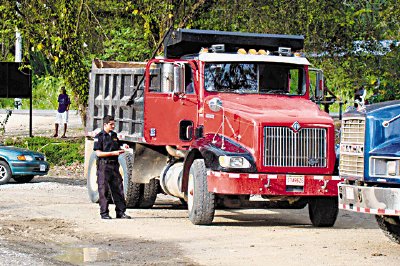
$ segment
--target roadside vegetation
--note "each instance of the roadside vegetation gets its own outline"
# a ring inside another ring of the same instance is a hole
[[[19,137],[17,138],[9,138],[4,141],[4,145],[17,147],[24,148],[39,152],[44,153],[46,157],[48,162],[53,166],[60,166],[71,165],[75,163],[83,163],[84,159],[84,137],[79,137],[64,139],[58,139],[46,137],[39,137],[25,138]]]
[[[305,47],[303,51],[309,58],[313,66],[324,70],[328,88],[343,101],[351,101],[354,95],[354,91],[362,86],[367,89],[369,98],[376,102],[396,99],[400,99],[400,76],[398,70],[400,63],[400,48],[399,44],[400,28],[400,11],[397,0],[339,1],[316,1],[246,0],[236,1],[222,0],[218,1],[194,0],[142,0],[138,1],[118,0],[76,0],[34,1],[19,0],[15,1],[1,1],[0,6],[0,61],[14,61],[15,29],[19,28],[23,41],[23,61],[28,63],[33,72],[34,108],[43,109],[54,109],[56,98],[60,85],[65,85],[72,96],[75,107],[84,118],[87,104],[89,83],[88,78],[92,60],[96,58],[103,60],[142,61],[150,59],[153,50],[162,42],[164,34],[171,28],[186,28],[280,34],[299,34],[305,36]],[[0,103],[2,108],[12,105],[12,98]],[[161,55],[164,49],[161,45],[156,54]],[[28,105],[24,99],[23,107]]]

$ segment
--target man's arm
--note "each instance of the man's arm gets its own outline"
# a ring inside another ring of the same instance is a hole
[[[99,157],[106,157],[117,156],[125,152],[124,150],[120,150],[108,152],[104,152],[99,150],[96,150],[96,155]]]
[[[69,96],[67,96],[67,104],[66,111],[69,111],[70,104],[71,104]]]

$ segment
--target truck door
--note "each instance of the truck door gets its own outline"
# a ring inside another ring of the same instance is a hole
[[[198,95],[197,80],[195,79],[196,67],[193,62],[180,60],[174,61],[160,62],[163,60],[152,60],[148,65],[148,69],[153,68],[159,68],[160,77],[154,80],[150,80],[150,75],[146,75],[146,84],[144,102],[144,136],[147,143],[157,145],[166,145],[189,146],[194,138],[194,129],[197,125]]]

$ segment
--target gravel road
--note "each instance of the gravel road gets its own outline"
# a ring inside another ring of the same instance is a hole
[[[127,214],[134,216],[132,220],[114,220],[106,221],[99,219],[98,206],[89,202],[84,182],[78,182],[74,179],[52,177],[36,178],[33,183],[25,184],[10,183],[0,187],[0,264],[23,264],[29,261],[36,265],[81,265],[85,264],[106,265],[178,265],[263,265],[267,264],[282,265],[397,265],[400,258],[400,246],[389,241],[378,228],[372,216],[341,212],[334,228],[313,228],[310,223],[307,209],[295,210],[217,210],[213,226],[193,226],[187,218],[187,212],[180,202],[167,196],[160,195],[154,208],[147,210],[128,209]],[[115,212],[111,210],[111,215],[115,217]]]
[[[132,221],[115,219],[107,221],[99,219],[98,206],[89,202],[84,180],[82,175],[70,176],[53,175],[38,177],[28,184],[17,184],[13,182],[0,186],[0,265],[269,265],[398,265],[400,257],[400,246],[389,241],[378,228],[373,216],[340,211],[336,225],[332,228],[313,228],[309,220],[307,208],[299,210],[217,210],[214,222],[211,226],[193,226],[187,218],[187,212],[179,201],[164,195],[160,195],[153,209],[130,209],[126,212],[133,217]],[[33,131],[44,135],[51,134],[54,118],[38,114],[33,120],[38,121]],[[22,113],[18,120],[16,116],[6,126],[19,128],[20,120],[27,116]],[[71,134],[82,134],[82,127],[78,119],[75,126],[71,126]],[[14,136],[15,129],[5,132]],[[115,213],[111,204],[111,215],[115,218]]]

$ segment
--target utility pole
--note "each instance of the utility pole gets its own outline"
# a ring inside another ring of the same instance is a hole
[[[22,37],[20,32],[18,28],[16,28],[16,32],[15,37],[16,37],[15,44],[15,62],[17,63],[21,63],[22,61]],[[33,124],[32,117],[32,87],[30,90],[30,99],[29,103],[30,107],[29,118],[29,136],[33,138],[32,129],[32,122]],[[22,104],[22,99],[20,98],[15,98],[14,101],[15,108],[18,109]],[[17,0],[16,3],[17,8],[19,8],[20,4]],[[17,15],[19,15],[18,12]]]

